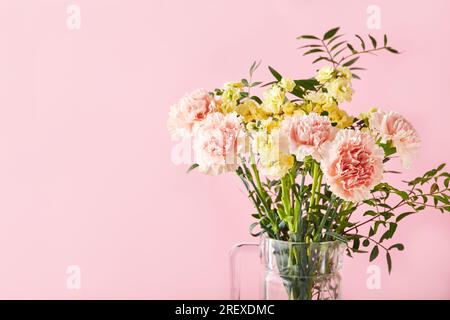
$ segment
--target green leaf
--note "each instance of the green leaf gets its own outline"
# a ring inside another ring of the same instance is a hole
[[[363,215],[364,216],[374,216],[378,215],[378,213],[372,210],[370,210],[366,211]]]
[[[320,44],[307,44],[309,45],[304,45],[297,48],[297,49],[310,48],[319,48],[324,47]]]
[[[282,77],[280,73],[278,73],[275,69],[270,66],[269,67],[268,66],[269,70],[274,77],[279,81],[281,81]]]
[[[262,61],[260,60],[259,62],[255,61],[252,64],[249,71],[250,77],[252,77],[254,72],[257,70],[260,65]]]
[[[370,254],[370,258],[369,261],[371,262],[376,259],[379,253],[379,249],[377,245],[375,246],[374,246]]]
[[[392,267],[392,262],[391,257],[389,251],[386,251],[386,258],[388,266],[388,272],[391,273]]]
[[[331,29],[324,34],[323,39],[324,40],[330,39],[331,38],[338,32],[340,28],[338,27]]]
[[[348,48],[346,46],[340,49],[340,50],[333,54],[334,59],[335,58],[341,53]]]
[[[377,43],[376,39],[369,34],[369,37],[372,43],[374,49],[377,48]]]
[[[357,52],[350,43],[347,43],[347,46],[349,49],[353,54],[357,53]]]
[[[343,44],[347,43],[345,42],[347,41],[341,41],[343,42],[339,42],[333,46],[330,50],[331,53],[333,51]]]
[[[320,40],[319,38],[313,35],[301,35],[296,38],[298,39],[309,39],[316,40]]]
[[[385,157],[389,157],[389,156],[394,154],[398,151],[397,150],[393,144],[392,141],[390,141],[386,143],[380,143],[380,145],[383,149],[385,154]]]
[[[334,232],[328,231],[330,232],[326,232],[325,234],[330,236],[342,242],[345,242],[345,244],[348,240],[343,236]]]
[[[397,216],[396,221],[397,222],[401,221],[401,220],[410,215],[415,213],[417,212],[407,212],[403,213]]]
[[[344,67],[347,67],[352,65],[360,58],[358,57],[355,58],[350,60],[343,64]]]
[[[343,34],[339,35],[333,37],[328,41],[327,45],[329,45],[337,39],[343,36]]]
[[[295,84],[304,88],[307,90],[315,90],[315,86],[316,86],[320,83],[315,79],[304,79],[300,80],[294,80]]]
[[[353,240],[353,247],[352,245],[353,250],[357,251],[358,250],[360,245],[360,241],[359,238],[355,237]]]
[[[328,60],[328,58],[326,57],[320,56],[322,57],[320,57],[316,59],[312,62],[314,64],[322,60]]]
[[[262,104],[263,103],[261,99],[259,97],[255,96],[252,96],[249,98],[259,103],[260,104]]]
[[[249,231],[252,236],[256,237],[261,235],[261,231],[257,232],[255,232],[253,231],[255,227],[259,225],[259,222],[256,222],[252,223],[249,227]]]
[[[274,84],[278,82],[276,81],[273,81],[269,82],[261,86],[262,87],[266,87]]]
[[[360,36],[357,34],[354,35],[360,40],[362,49],[365,50],[365,43],[361,36]]]
[[[307,51],[308,52],[303,53],[303,56],[308,55],[314,53],[320,52],[324,52],[324,50],[316,48],[312,49]]]
[[[199,164],[195,163],[193,164],[188,168],[187,173],[191,172],[193,170],[199,166]]]
[[[367,239],[365,239],[362,243],[363,246],[366,247],[370,245],[370,241]]]
[[[384,45],[386,48],[388,41],[387,36],[385,33],[384,38]]]
[[[436,191],[439,191],[439,187],[437,183],[433,183],[430,188],[430,194],[434,194]]]
[[[404,245],[400,243],[396,243],[398,244],[395,244],[388,248],[388,250],[394,249],[394,248],[400,251],[403,251],[404,249]]]
[[[395,49],[391,47],[386,47],[386,49],[390,52],[396,54],[400,54],[398,53],[400,52]]]
[[[383,234],[380,239],[380,242],[387,240],[392,238],[397,228],[397,224],[395,223],[389,223],[389,229],[383,233]]]

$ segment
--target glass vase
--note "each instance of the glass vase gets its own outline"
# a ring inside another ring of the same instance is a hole
[[[259,244],[241,244],[234,247],[231,251],[230,257],[231,267],[231,299],[240,299],[242,282],[240,278],[240,268],[237,263],[239,254],[249,251],[258,250],[260,255],[261,266],[259,298],[265,300],[335,300],[341,298],[341,278],[340,271],[342,267],[343,255],[346,245],[340,241],[324,242],[288,242],[262,237]]]

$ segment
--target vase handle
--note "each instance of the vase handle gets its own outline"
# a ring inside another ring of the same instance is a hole
[[[244,252],[248,252],[257,250],[260,244],[254,243],[241,243],[236,245],[231,249],[229,253],[230,269],[230,300],[240,300],[241,292],[240,273],[239,275],[238,259],[240,254]]]

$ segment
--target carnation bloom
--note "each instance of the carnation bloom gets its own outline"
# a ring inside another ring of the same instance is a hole
[[[198,89],[181,98],[179,102],[170,108],[168,124],[168,128],[173,138],[186,138],[191,136],[194,125],[196,123],[203,120],[214,108],[211,97],[205,89]]]
[[[194,139],[193,144],[193,150],[196,163],[199,165],[199,170],[208,174],[215,175],[236,170],[238,166],[238,156],[244,149],[245,144],[244,139],[245,136],[243,131],[242,124],[236,113],[224,114],[217,112],[209,114],[201,124],[196,127],[193,135]]]
[[[287,141],[288,151],[296,156],[297,160],[302,161],[306,155],[310,155],[319,162],[321,158],[320,152],[322,147],[325,142],[330,141],[335,137],[336,129],[331,124],[330,119],[324,116],[320,116],[315,113],[311,113],[307,115],[290,117],[285,119],[282,126],[282,135]]]
[[[396,148],[402,162],[403,167],[408,168],[410,167],[412,158],[416,155],[420,146],[420,139],[416,130],[403,116],[398,113],[391,111],[386,113],[381,111],[378,111],[370,115],[369,124],[370,128],[376,133],[378,134],[384,144],[390,140]]]
[[[324,154],[321,166],[325,179],[331,190],[334,194],[347,201],[359,202],[370,198],[370,191],[376,185],[382,181],[384,151],[376,143],[374,138],[369,134],[357,130],[343,129],[337,133],[335,139],[324,146]]]

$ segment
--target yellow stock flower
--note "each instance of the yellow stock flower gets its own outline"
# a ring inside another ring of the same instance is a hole
[[[350,80],[352,79],[352,74],[349,68],[347,67],[339,66],[338,68],[337,66],[338,77],[341,77]]]
[[[349,79],[343,78],[338,78],[332,80],[327,83],[326,83],[325,87],[330,96],[331,96],[337,100],[338,102],[342,102],[346,101],[350,102],[352,97],[353,91],[351,87],[351,83]]]
[[[294,157],[280,149],[280,137],[279,130],[275,130],[270,134],[263,132],[261,132],[255,135],[254,138],[253,150],[259,157],[262,173],[267,176],[274,179],[279,179],[284,176],[293,165],[294,163]]]
[[[378,109],[374,107],[372,108],[367,112],[359,113],[361,114],[357,117],[361,120],[366,120],[370,119],[372,113],[374,113],[378,111]]]
[[[316,80],[319,81],[320,84],[323,84],[329,81],[334,78],[335,69],[331,66],[323,66],[323,67],[319,69],[316,76]]]
[[[246,122],[250,122],[254,120],[262,120],[267,118],[266,114],[260,105],[255,101],[251,99],[246,99],[240,104],[236,107],[236,112],[243,117],[245,123]]]
[[[286,78],[282,78],[279,84],[280,87],[284,89],[288,92],[292,92],[294,89],[296,85],[294,81],[290,79]]]
[[[225,114],[233,112],[236,110],[237,102],[241,96],[241,92],[243,87],[242,83],[238,82],[229,82],[224,84],[222,94],[216,104],[216,109],[220,112]]]
[[[285,101],[285,90],[280,87],[281,86],[275,85],[270,89],[268,90],[263,93],[263,109],[268,113],[275,114],[279,114]]]
[[[292,102],[288,101],[290,102],[286,102],[282,107],[282,110],[284,114],[291,115],[298,109],[298,105],[296,103]]]
[[[337,123],[336,127],[339,128],[345,128],[351,126],[353,123],[353,117],[349,116],[344,110],[337,108],[333,112],[329,113],[329,117],[332,122],[336,122]]]
[[[268,118],[261,121],[261,128],[264,129],[265,132],[270,133],[275,129],[279,128],[280,122],[278,119],[275,119],[271,117]]]
[[[320,108],[316,107],[311,107],[311,111],[315,110],[317,110],[313,112],[319,113],[317,111],[323,112],[321,110],[325,111],[330,112],[337,108],[337,104],[333,98],[332,96],[325,92],[321,91],[322,92],[310,92],[306,95],[304,99],[312,102],[313,104],[320,105]]]

